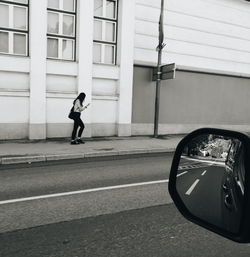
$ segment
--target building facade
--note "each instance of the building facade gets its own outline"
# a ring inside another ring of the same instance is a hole
[[[158,25],[160,10],[160,0],[10,0],[0,2],[0,139],[40,139],[71,136],[72,122],[67,116],[75,97],[81,92],[85,92],[87,96],[86,102],[91,104],[82,116],[86,126],[84,137],[101,136],[117,136],[148,135],[153,133],[155,84],[152,80],[152,69],[157,63]],[[205,126],[217,126],[250,131],[250,120],[247,116],[250,110],[248,103],[250,92],[250,22],[249,17],[250,3],[242,0],[165,0],[165,16],[164,27],[166,47],[163,52],[163,63],[177,63],[176,79],[162,82],[160,112],[160,133],[186,133],[195,128]]]
[[[162,81],[160,96],[159,133],[167,134],[176,133],[187,133],[199,127],[216,127],[240,130],[250,132],[250,120],[249,116],[250,106],[248,102],[250,91],[250,21],[248,17],[250,13],[250,2],[241,0],[196,0],[192,1],[180,0],[165,0],[165,7],[164,28],[166,45],[163,52],[162,64],[177,63],[176,79]],[[158,26],[160,1],[146,0],[136,0],[134,61],[135,65],[134,70],[133,103],[132,128],[133,134],[153,134],[154,108],[155,82],[151,82],[152,74],[152,68],[157,62],[157,56],[155,49],[158,43]]]

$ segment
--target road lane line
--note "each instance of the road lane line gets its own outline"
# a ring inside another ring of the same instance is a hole
[[[203,163],[208,163],[210,167],[211,166],[213,165],[220,166],[225,166],[225,161],[223,160],[217,160],[219,161],[214,160],[210,159],[212,160],[205,160],[196,158],[192,158],[184,156],[183,156],[180,158],[194,162]]]
[[[0,205],[15,203],[28,201],[44,199],[51,198],[59,197],[64,196],[68,196],[80,194],[95,192],[102,191],[118,189],[133,187],[148,185],[157,184],[167,183],[169,182],[168,178],[167,180],[161,180],[145,182],[136,183],[119,185],[106,187],[102,187],[89,189],[74,191],[66,192],[51,194],[37,196],[31,197],[22,198],[12,199],[8,200],[0,201]]]
[[[194,189],[197,184],[198,184],[200,180],[198,179],[196,179],[196,180],[188,190],[185,194],[188,195],[190,195]]]
[[[207,170],[203,170],[205,171],[200,175],[204,176],[206,174]]]
[[[177,175],[177,177],[181,176],[187,173],[189,171],[185,171]]]

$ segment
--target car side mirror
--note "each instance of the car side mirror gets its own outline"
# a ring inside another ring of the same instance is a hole
[[[249,173],[250,163],[250,140],[248,136],[242,133],[233,131],[209,128],[203,128],[195,131],[186,136],[178,145],[173,159],[169,181],[169,191],[172,198],[179,211],[190,221],[225,237],[238,242],[250,242],[250,177]]]

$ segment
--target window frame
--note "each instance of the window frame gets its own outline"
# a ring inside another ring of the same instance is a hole
[[[7,25],[9,26],[7,27],[1,27],[0,25],[0,31],[8,33],[8,52],[1,52],[0,50],[0,54],[7,55],[17,56],[28,57],[29,55],[29,0],[26,0],[27,3],[22,3],[15,1],[10,1],[0,0],[0,4],[2,4],[8,6],[8,13],[9,19],[8,23],[12,23]],[[14,12],[14,8],[17,7],[26,9],[25,20],[26,25],[25,29],[14,28],[14,19],[15,17]],[[25,54],[21,54],[17,53],[14,52],[14,34],[21,34],[26,36],[25,49]]]
[[[101,60],[100,62],[92,61],[96,64],[98,64],[117,65],[117,51],[118,25],[118,9],[119,5],[118,4],[118,0],[102,0],[102,15],[100,15],[96,16],[94,12],[94,22],[97,21],[101,21],[102,26],[102,31],[101,40],[98,40],[94,39],[92,44],[96,44],[101,45],[101,54],[100,58]],[[110,45],[114,47],[114,49],[113,54],[114,54],[112,63],[106,63],[105,60],[105,49],[106,45]],[[106,35],[106,24],[108,23],[113,23],[114,25],[114,41],[111,41],[105,40]],[[115,13],[114,11],[115,16],[114,18],[110,18],[105,16],[107,7],[107,2],[109,1],[110,2],[114,2],[115,4]]]
[[[64,0],[58,0],[59,6],[59,8],[54,8],[48,7],[49,6],[47,1],[47,14],[48,16],[48,13],[55,13],[59,15],[59,21],[58,34],[56,33],[49,33],[48,30],[48,26],[47,29],[47,46],[48,44],[48,40],[49,38],[58,40],[58,57],[52,57],[48,56],[48,51],[47,54],[47,59],[50,59],[64,61],[70,61],[75,62],[76,60],[76,41],[77,21],[77,0],[74,0],[74,9],[73,13],[72,11],[63,10],[63,4]],[[63,34],[63,19],[64,15],[68,15],[73,17],[73,34],[72,36]],[[69,59],[63,58],[63,54],[62,47],[64,38],[66,40],[71,40],[73,41],[72,54],[72,59]]]
[[[50,35],[48,37],[47,35],[47,40],[50,39],[54,39],[58,40],[58,45],[57,56],[59,57],[49,57],[47,56],[48,59],[52,59],[68,61],[73,61],[73,60],[75,56],[75,41],[73,39],[64,37],[58,37]],[[72,47],[72,55],[73,59],[71,59],[63,58],[63,51],[61,51],[63,44],[63,40],[68,40],[73,42]]]
[[[47,10],[53,10],[58,12],[71,13],[71,14],[74,13],[72,14],[76,13],[77,7],[77,0],[74,0],[74,10],[72,11],[63,10],[63,1],[65,0],[58,0],[59,4],[59,8],[57,8],[47,7]]]

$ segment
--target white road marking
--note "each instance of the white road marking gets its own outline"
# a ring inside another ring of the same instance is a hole
[[[203,170],[205,171],[200,175],[204,176],[206,174],[207,170]]]
[[[198,184],[200,180],[198,179],[196,179],[196,180],[188,190],[185,194],[188,195],[190,195],[194,189],[197,184]]]
[[[217,160],[217,161],[210,159],[212,160],[206,160],[195,158],[193,158],[185,156],[181,156],[182,159],[190,160],[191,161],[201,163],[208,163],[211,167],[212,165],[221,166],[225,166],[225,161],[223,160],[219,160],[221,161]]]
[[[177,177],[181,176],[187,173],[189,171],[185,171],[177,175]]]
[[[162,180],[145,182],[128,184],[119,185],[106,187],[102,187],[89,189],[75,191],[58,193],[52,194],[43,195],[31,197],[22,198],[12,199],[8,200],[0,201],[0,205],[9,204],[13,203],[29,201],[36,200],[51,198],[59,197],[64,196],[69,196],[73,195],[80,194],[95,192],[109,190],[119,189],[133,187],[148,185],[157,184],[167,183],[169,182],[168,178],[167,180]]]

